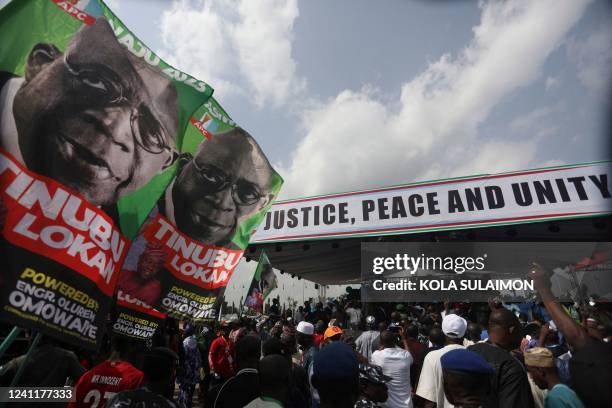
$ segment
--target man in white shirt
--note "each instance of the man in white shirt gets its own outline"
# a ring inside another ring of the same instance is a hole
[[[409,346],[403,330],[400,328],[400,334],[404,349],[397,346],[398,342],[398,337],[397,332],[387,331],[383,331],[380,336],[380,341],[383,349],[375,351],[372,355],[372,364],[382,367],[384,375],[392,378],[387,384],[388,390],[388,399],[382,406],[386,408],[413,408],[411,396],[410,367],[413,362],[413,358],[409,350]]]
[[[372,352],[376,351],[378,340],[380,335],[380,331],[376,330],[376,325],[374,316],[367,316],[366,319],[366,323],[368,330],[363,332],[356,340],[355,343],[357,351],[369,361],[371,361]]]
[[[357,330],[360,322],[361,320],[361,311],[358,307],[354,307],[352,303],[351,302],[346,310],[346,312],[349,318],[349,324],[351,329],[353,330]]]
[[[467,326],[466,320],[455,314],[447,314],[442,321],[442,330],[445,336],[445,345],[443,348],[429,352],[424,359],[422,368],[417,387],[416,395],[425,400],[424,407],[429,408],[435,404],[437,408],[451,408],[454,406],[448,402],[444,394],[442,369],[440,360],[443,355],[449,351],[456,349],[463,348],[462,344]]]

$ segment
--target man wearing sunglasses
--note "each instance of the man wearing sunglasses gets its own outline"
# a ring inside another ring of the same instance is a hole
[[[270,203],[273,198],[272,187],[274,171],[264,154],[253,138],[241,128],[236,128],[214,135],[210,141],[202,140],[193,158],[188,156],[181,159],[181,167],[174,182],[167,190],[166,196],[162,203],[162,212],[184,233],[194,239],[210,245],[232,247],[231,240],[238,226]]]
[[[157,69],[132,54],[117,41],[110,25],[105,19],[100,18],[92,26],[85,25],[73,36],[63,53],[54,44],[38,43],[30,51],[23,78],[8,78],[0,73],[0,145],[30,169],[56,180],[78,192],[95,205],[112,205],[122,196],[143,186],[155,175],[173,163],[176,157],[174,147],[178,124],[178,100],[174,84]]]

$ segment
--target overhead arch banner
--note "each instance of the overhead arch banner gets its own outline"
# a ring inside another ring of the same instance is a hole
[[[343,238],[347,237],[401,234],[492,226],[607,215],[612,213],[612,200],[611,196],[612,162],[606,161],[520,171],[423,182],[383,188],[282,201],[274,203],[252,239],[251,243],[260,243]]]

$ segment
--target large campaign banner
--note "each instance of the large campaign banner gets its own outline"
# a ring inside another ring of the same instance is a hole
[[[129,252],[117,285],[118,294],[127,301],[145,308],[155,308],[170,316],[198,322],[215,318],[226,286],[252,235],[270,207],[282,184],[282,179],[274,170],[253,137],[235,124],[213,97],[194,114],[190,121],[181,144],[181,155],[176,176],[151,212]]]
[[[253,278],[249,287],[245,301],[245,305],[259,313],[263,313],[263,307],[265,300],[268,296],[277,286],[277,280],[270,262],[264,250],[262,251]]]
[[[232,266],[282,183],[251,136],[235,125],[211,97],[213,89],[204,82],[169,66],[143,43],[99,0],[15,0],[0,10],[0,234],[0,319],[50,335],[83,347],[98,348],[113,296],[117,294],[117,282],[121,280],[151,290],[144,273],[130,280],[131,262],[124,263],[133,240],[138,251],[149,248],[141,262],[143,271],[153,269],[159,257],[159,247],[169,242],[155,238],[145,246],[143,224],[152,230],[168,221],[185,240],[212,248],[208,261],[217,269],[217,262]],[[206,207],[221,190],[239,199],[234,219],[223,219],[229,208]],[[181,246],[178,265],[189,271],[188,258],[207,251],[188,252]],[[210,297],[199,285],[189,286],[193,298]],[[212,280],[220,288],[224,280],[220,269]],[[172,287],[173,277],[163,278],[164,287]],[[227,134],[211,139],[216,127]],[[201,141],[210,139],[210,149],[204,149]],[[235,166],[248,176],[233,172]],[[204,260],[195,258],[194,265]]]
[[[265,220],[252,238],[252,243],[258,243],[342,238],[348,237],[415,233],[564,219],[601,216],[612,213],[611,183],[612,177],[612,161],[569,165],[514,172],[424,182],[369,190],[335,194],[275,202]]]

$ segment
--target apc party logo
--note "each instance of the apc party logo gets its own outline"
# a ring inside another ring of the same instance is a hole
[[[191,119],[191,122],[202,134],[207,140],[211,140],[213,135],[217,130],[219,126],[219,124],[207,111],[200,120],[196,120],[193,116]]]

